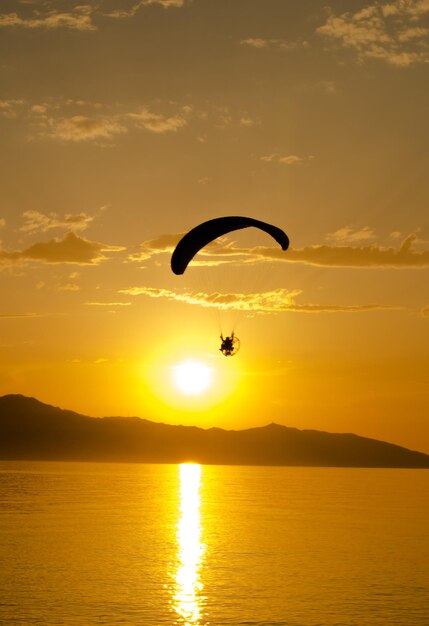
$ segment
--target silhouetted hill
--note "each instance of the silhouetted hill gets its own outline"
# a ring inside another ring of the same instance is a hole
[[[158,463],[177,463],[191,460],[207,464],[384,467],[429,468],[429,455],[388,443],[351,434],[336,434],[312,430],[300,430],[274,424],[263,427],[237,431],[214,428],[207,430],[195,427],[170,425],[152,422],[144,419],[115,417],[93,418],[51,406],[21,395],[7,395],[0,398],[0,458],[4,460],[57,460],[116,461]]]

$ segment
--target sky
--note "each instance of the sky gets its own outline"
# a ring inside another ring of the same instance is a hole
[[[2,0],[0,12],[0,187],[0,394],[19,393],[91,416],[133,415],[174,424],[242,429],[274,422],[297,428],[357,433],[429,453],[429,149],[429,0],[356,1],[240,0]],[[282,228],[289,235],[290,248],[284,253],[270,237],[254,228],[235,232],[204,249],[181,277],[170,270],[171,253],[181,236],[200,222],[225,215],[251,216]],[[200,393],[188,393],[174,373],[191,360],[209,375]],[[219,351],[219,334],[233,331],[241,341],[240,352],[226,359]]]

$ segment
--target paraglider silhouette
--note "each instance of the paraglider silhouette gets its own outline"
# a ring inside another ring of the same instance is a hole
[[[232,331],[231,335],[224,338],[222,334],[220,336],[221,342],[221,346],[219,349],[224,356],[231,356],[235,355],[238,351],[240,346],[240,340],[235,335]]]
[[[171,267],[174,274],[179,275],[184,273],[189,263],[198,251],[214,240],[230,232],[250,227],[255,227],[264,231],[275,239],[279,244],[283,250],[287,250],[289,244],[289,240],[285,232],[276,226],[252,218],[235,216],[227,216],[213,219],[202,223],[197,226],[184,235],[177,245],[173,253],[171,260]]]
[[[190,262],[201,249],[216,239],[230,232],[250,227],[255,227],[265,232],[273,237],[283,250],[287,250],[289,243],[288,237],[284,231],[276,226],[253,218],[238,216],[227,216],[208,220],[198,225],[185,234],[181,239],[173,252],[171,259],[171,268],[174,274],[183,275]],[[220,351],[226,356],[232,356],[237,353],[240,345],[239,339],[232,333],[224,338],[221,333],[221,344]]]

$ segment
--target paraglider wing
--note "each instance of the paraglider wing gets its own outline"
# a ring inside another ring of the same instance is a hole
[[[235,216],[227,216],[213,219],[200,224],[184,235],[177,245],[173,253],[171,260],[171,266],[172,270],[175,274],[180,275],[184,273],[189,263],[198,251],[214,240],[232,231],[250,227],[255,227],[264,231],[270,235],[276,240],[283,250],[287,249],[289,245],[289,240],[285,232],[275,226],[252,218]]]

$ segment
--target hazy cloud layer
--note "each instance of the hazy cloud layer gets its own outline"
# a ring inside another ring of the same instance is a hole
[[[429,26],[427,18],[429,14],[429,2],[425,0],[394,0],[389,3],[376,2],[354,12],[347,12],[336,15],[332,11],[325,24],[316,29],[318,33],[343,47],[354,50],[361,61],[371,58],[382,60],[390,64],[403,67],[418,63],[429,63]]]
[[[221,238],[201,250],[196,259],[192,261],[192,265],[217,265],[224,263],[237,261],[249,263],[272,262],[302,263],[308,265],[324,267],[377,268],[429,268],[429,250],[418,252],[412,247],[417,238],[416,234],[410,234],[398,248],[387,248],[375,245],[358,246],[346,245],[318,245],[296,248],[290,247],[286,252],[275,246],[267,247],[239,248],[232,241]],[[171,253],[183,234],[178,235],[164,235],[152,240],[145,242],[141,245],[141,252],[131,256],[131,260],[143,261],[155,255],[166,252]],[[346,239],[351,242],[355,242],[372,238],[372,230],[365,228],[355,231],[347,227],[331,235],[337,241],[342,242]]]
[[[279,289],[267,292],[246,294],[242,293],[231,293],[227,294],[215,293],[204,293],[176,292],[171,290],[147,287],[134,287],[120,292],[135,296],[142,295],[154,298],[164,298],[171,301],[176,301],[208,308],[214,308],[226,310],[231,309],[244,311],[250,313],[269,313],[292,312],[317,313],[328,312],[356,312],[383,309],[389,309],[393,307],[376,304],[362,305],[332,305],[310,304],[298,304],[294,299],[302,293],[298,290],[292,292],[285,289]]]
[[[123,250],[123,247],[111,246],[97,242],[87,240],[79,237],[72,232],[68,232],[63,239],[54,239],[47,242],[37,243],[22,251],[16,252],[10,252],[0,251],[0,264],[9,265],[25,261],[40,261],[48,263],[60,263],[84,265],[93,264],[97,264],[107,258],[103,253],[109,253]]]

